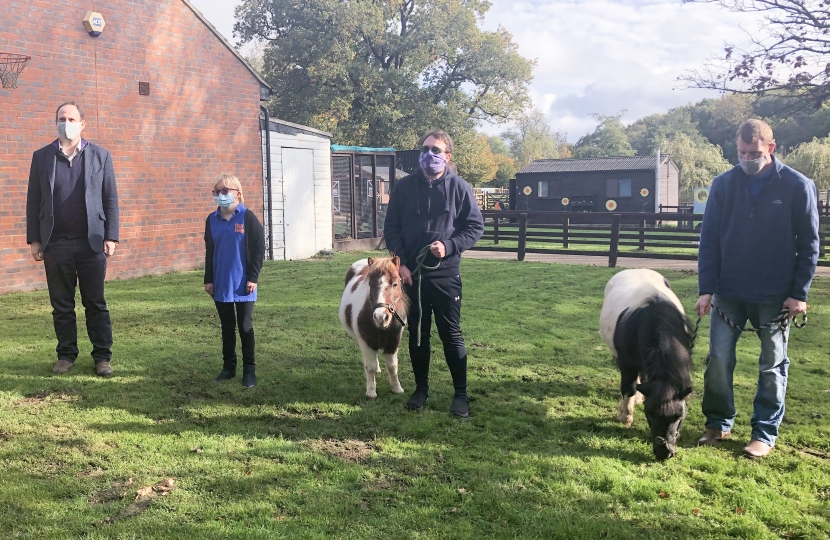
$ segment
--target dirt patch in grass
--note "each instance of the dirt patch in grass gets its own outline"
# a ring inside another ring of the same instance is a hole
[[[324,453],[350,463],[362,463],[369,459],[374,449],[371,445],[363,441],[352,439],[342,440],[322,439],[324,440],[308,441],[306,444],[311,450]]]
[[[63,402],[70,402],[79,400],[77,389],[62,389],[60,390],[43,390],[38,392],[27,394],[24,398],[14,402],[14,406],[39,406],[50,403]]]
[[[126,498],[129,493],[134,490],[132,477],[125,480],[116,482],[109,487],[96,491],[89,497],[88,502],[94,505],[104,504],[110,502]]]

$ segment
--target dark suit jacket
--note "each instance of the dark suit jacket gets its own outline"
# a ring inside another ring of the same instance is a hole
[[[97,253],[102,253],[104,240],[119,241],[119,216],[118,199],[113,164],[108,150],[89,142],[82,154],[77,159],[83,159],[84,168],[85,201],[87,210],[88,238],[91,249]],[[51,236],[54,224],[53,192],[57,154],[53,143],[34,152],[31,165],[27,197],[27,243],[39,242],[45,250]]]

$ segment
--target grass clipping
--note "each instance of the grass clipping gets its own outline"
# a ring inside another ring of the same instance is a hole
[[[167,478],[153,486],[147,486],[139,488],[132,503],[113,516],[107,519],[104,523],[111,524],[123,519],[135,516],[146,510],[155,498],[166,496],[169,493],[176,487],[174,478]]]

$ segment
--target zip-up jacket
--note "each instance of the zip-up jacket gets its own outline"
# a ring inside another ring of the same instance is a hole
[[[738,165],[713,180],[702,224],[698,262],[700,294],[716,294],[725,298],[756,303],[781,303],[788,297],[806,301],[818,258],[819,244],[819,224],[816,187],[812,180],[774,158],[773,173],[753,201],[750,196],[750,179]]]
[[[448,169],[442,177],[430,183],[420,170],[397,181],[391,193],[384,225],[384,236],[388,250],[401,258],[401,262],[413,271],[417,268],[416,257],[423,248],[435,241],[442,241],[446,247],[446,255],[441,261],[440,267],[435,270],[422,270],[424,277],[447,277],[459,275],[461,253],[474,246],[484,231],[483,219],[469,184]],[[424,261],[424,265],[435,266],[439,260],[430,253]]]

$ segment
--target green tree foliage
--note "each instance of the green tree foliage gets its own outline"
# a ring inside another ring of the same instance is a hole
[[[592,115],[600,123],[593,133],[584,136],[575,144],[574,157],[581,158],[619,156],[631,156],[637,154],[626,135],[626,131],[621,121],[624,111],[615,116],[607,116],[599,114]]]
[[[509,147],[511,156],[516,160],[517,165],[520,169],[534,160],[543,159],[555,159],[559,157],[557,134],[553,133],[542,112],[537,109],[518,117],[514,122],[514,127],[502,133],[501,137]]]
[[[830,137],[826,137],[822,139],[816,138],[809,142],[801,143],[788,155],[783,160],[788,166],[792,167],[808,177],[813,179],[819,189],[826,189],[830,188]]]
[[[534,63],[520,56],[510,34],[502,29],[488,33],[477,26],[491,5],[485,0],[288,0],[243,0],[236,10],[235,34],[242,44],[254,39],[265,41],[263,74],[276,91],[268,107],[275,116],[331,131],[339,143],[412,148],[423,133],[438,126],[458,137],[482,120],[501,122],[524,110],[528,102],[527,88]]]
[[[638,155],[652,155],[662,144],[665,139],[675,137],[680,134],[684,134],[695,140],[703,139],[691,117],[690,111],[685,107],[679,107],[670,110],[666,113],[654,114],[638,120],[633,123],[625,130],[631,145]]]
[[[494,179],[489,182],[490,187],[508,187],[510,179],[514,178],[519,169],[518,164],[511,154],[510,149],[505,141],[499,137],[493,136],[489,136],[487,140],[496,162],[498,168]]]
[[[461,136],[454,139],[454,150],[452,158],[456,164],[458,174],[470,183],[475,186],[490,182],[495,178],[498,170],[498,163],[486,136],[472,131],[464,131]]]
[[[731,164],[724,158],[720,147],[712,144],[701,137],[694,138],[685,133],[681,132],[663,138],[659,143],[661,153],[670,155],[673,162],[678,166],[680,185],[680,200],[684,202],[691,202],[695,188],[709,186],[715,177],[731,168]]]
[[[736,94],[730,94],[718,99],[705,99],[693,106],[688,107],[692,118],[701,134],[710,142],[721,147],[726,158],[730,160],[733,164],[737,164],[736,133],[739,126],[748,119],[760,116],[753,108],[753,100],[748,96]]]

